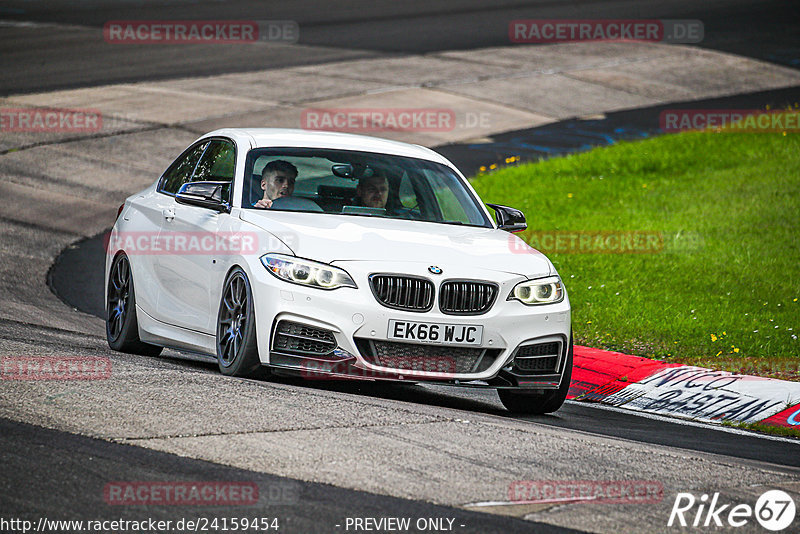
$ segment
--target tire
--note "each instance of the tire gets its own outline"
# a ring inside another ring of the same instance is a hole
[[[536,394],[516,389],[498,389],[498,394],[503,405],[512,413],[540,415],[555,412],[563,405],[567,395],[571,381],[573,362],[573,341],[571,334],[567,357],[565,371],[559,389]]]
[[[216,333],[216,349],[219,368],[222,374],[227,376],[246,377],[262,377],[266,374],[266,368],[261,365],[258,353],[253,297],[252,291],[246,274],[242,269],[237,267],[229,273],[224,283],[218,315]]]
[[[126,255],[123,253],[116,256],[110,269],[106,305],[106,329],[107,341],[110,348],[116,351],[149,356],[158,356],[164,348],[142,342],[139,337],[135,298],[134,284],[129,261]]]

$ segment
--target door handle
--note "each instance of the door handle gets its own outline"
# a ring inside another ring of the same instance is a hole
[[[162,214],[163,216],[167,221],[168,222],[172,222],[175,217],[175,212],[174,208],[170,208],[162,210]]]

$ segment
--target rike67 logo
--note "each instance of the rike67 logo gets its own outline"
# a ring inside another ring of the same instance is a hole
[[[794,501],[791,496],[780,490],[768,490],[760,496],[753,507],[747,504],[721,503],[718,491],[711,496],[704,494],[698,498],[690,493],[678,493],[675,500],[667,525],[685,527],[740,527],[750,524],[754,518],[764,529],[771,531],[782,531],[792,525],[795,519],[796,509]]]

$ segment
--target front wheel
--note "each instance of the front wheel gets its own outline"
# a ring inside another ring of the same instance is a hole
[[[142,342],[139,338],[133,280],[129,260],[125,254],[119,254],[113,261],[109,275],[109,281],[107,291],[106,314],[106,331],[108,345],[114,350],[122,352],[151,356],[156,356],[161,353],[162,347]]]
[[[565,402],[570,385],[573,363],[573,341],[571,335],[566,359],[564,375],[558,389],[540,393],[531,393],[516,389],[498,389],[498,394],[503,405],[510,411],[514,413],[540,415],[557,411]]]
[[[240,268],[236,268],[227,276],[223,289],[218,316],[216,334],[216,347],[219,369],[225,376],[252,377],[258,375],[262,368],[258,354],[253,296],[251,288],[246,273]]]

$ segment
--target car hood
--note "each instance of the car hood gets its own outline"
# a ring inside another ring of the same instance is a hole
[[[547,258],[512,234],[497,229],[373,217],[263,210],[241,210],[241,219],[271,234],[289,247],[296,256],[328,263],[339,261],[425,262],[431,265],[456,264],[531,277],[551,275],[555,270]]]

